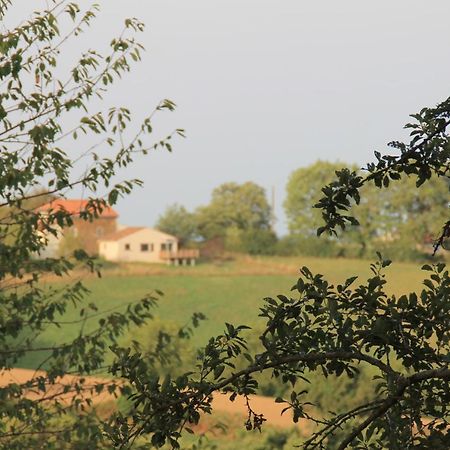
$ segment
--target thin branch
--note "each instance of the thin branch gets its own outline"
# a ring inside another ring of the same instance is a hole
[[[441,368],[439,369],[431,369],[416,373],[406,378],[400,377],[397,382],[398,386],[397,390],[391,395],[386,398],[381,406],[375,411],[364,421],[352,430],[352,432],[342,441],[337,450],[343,450],[364,430],[373,422],[384,415],[391,407],[400,402],[407,387],[425,380],[434,379],[439,379],[450,380],[450,369],[446,368]]]

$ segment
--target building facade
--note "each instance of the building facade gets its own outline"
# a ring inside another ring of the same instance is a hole
[[[167,255],[171,254],[175,255],[179,253],[178,240],[176,237],[152,228],[146,227],[128,227],[104,237],[99,240],[99,255],[105,259],[111,261],[147,262],[156,263],[167,262]]]
[[[43,215],[63,210],[71,215],[73,222],[72,226],[62,229],[55,235],[48,233],[42,236],[46,241],[46,247],[38,256],[42,258],[58,256],[68,254],[77,249],[83,249],[92,256],[98,255],[109,261],[124,262],[135,262],[164,263],[178,265],[194,265],[200,253],[197,249],[180,249],[178,239],[174,236],[149,227],[121,227],[117,222],[118,214],[110,207],[104,208],[99,217],[89,220],[84,220],[80,217],[80,213],[86,210],[89,205],[87,200],[72,199],[56,199],[39,207],[36,211]]]
[[[64,246],[69,250],[72,248],[81,248],[91,255],[97,255],[99,251],[98,243],[100,238],[117,231],[118,227],[117,221],[118,213],[110,207],[106,207],[99,216],[91,221],[80,219],[80,212],[85,211],[88,205],[88,201],[79,199],[56,199],[39,207],[36,211],[42,214],[47,214],[51,211],[63,210],[67,212],[72,216],[73,222],[72,226],[64,229],[56,236],[50,235],[46,237],[48,243],[46,248],[40,257],[54,257],[64,252]]]

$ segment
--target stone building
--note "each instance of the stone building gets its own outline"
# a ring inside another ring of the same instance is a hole
[[[85,210],[88,204],[88,200],[76,199],[66,199],[58,198],[37,208],[38,213],[45,214],[51,211],[63,210],[71,214],[73,221],[73,226],[63,230],[56,236],[45,236],[48,240],[48,245],[40,257],[54,257],[61,253],[63,245],[73,245],[74,247],[81,248],[91,255],[97,255],[99,251],[98,244],[99,239],[108,234],[116,232],[118,228],[117,220],[118,214],[115,210],[109,207],[104,208],[99,217],[89,221],[80,218],[80,212]]]

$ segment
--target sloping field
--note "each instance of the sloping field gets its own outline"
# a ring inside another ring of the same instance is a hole
[[[259,258],[242,257],[214,264],[202,264],[195,267],[171,267],[159,265],[129,264],[110,267],[104,270],[102,279],[86,274],[85,283],[92,293],[83,301],[84,307],[93,301],[101,313],[83,323],[85,333],[96,327],[102,314],[115,310],[123,310],[128,303],[139,299],[159,289],[165,294],[154,314],[158,319],[156,326],[169,321],[176,326],[186,324],[193,312],[203,312],[208,318],[195,333],[191,344],[198,347],[204,345],[209,337],[222,332],[225,322],[236,324],[245,324],[255,327],[264,326],[258,315],[264,297],[290,293],[290,287],[296,283],[299,267],[306,265],[315,273],[323,273],[332,283],[341,282],[350,276],[358,274],[362,283],[370,274],[369,261],[337,259],[263,257]],[[394,264],[386,270],[389,292],[398,294],[420,289],[423,276],[418,264],[404,264]],[[246,419],[246,407],[243,398],[231,403],[226,395],[216,395],[213,401],[214,410],[226,416],[225,422],[232,425],[225,435],[218,435],[217,439],[227,439],[236,434],[238,442],[243,438],[240,434]],[[269,424],[282,428],[287,433],[292,427],[290,415],[280,415],[283,405],[274,403],[273,398],[254,396],[251,401],[252,408],[266,417]],[[81,325],[68,323],[61,328],[49,327],[38,338],[35,344],[45,347],[68,342],[77,336]],[[34,370],[14,369],[0,375],[0,385],[11,382],[21,383],[34,374]],[[33,352],[20,361],[19,367],[34,369],[45,359],[45,352]],[[71,306],[61,321],[70,322],[79,318],[79,312]],[[308,434],[309,426],[302,421],[294,431]],[[110,402],[110,397],[96,398],[95,403]],[[207,419],[199,425],[209,430],[210,423]],[[235,442],[230,441],[230,447],[225,447],[221,441],[219,448],[233,448]],[[48,279],[48,285],[60,284],[54,279]],[[70,377],[66,377],[60,384],[71,383]],[[322,394],[329,394],[326,386]],[[134,329],[129,334],[136,338]],[[90,395],[88,387],[85,395]],[[271,432],[263,430],[263,435]]]
[[[369,274],[369,261],[338,259],[296,258],[278,258],[274,257],[258,258],[242,257],[232,261],[226,261],[219,264],[205,264],[194,267],[172,267],[155,265],[131,264],[115,267],[105,270],[102,278],[86,277],[85,282],[92,294],[85,299],[86,304],[94,302],[101,311],[119,310],[126,307],[128,303],[139,299],[150,293],[160,290],[166,294],[161,299],[159,308],[155,309],[155,315],[164,321],[170,321],[180,326],[186,324],[193,312],[203,312],[208,320],[203,323],[194,335],[193,342],[194,346],[202,346],[207,342],[208,338],[222,332],[225,322],[255,326],[262,326],[263,322],[258,317],[259,310],[265,297],[281,294],[289,294],[291,286],[297,281],[299,266],[307,265],[313,272],[322,273],[332,282],[340,282],[357,273],[363,281]],[[419,264],[394,264],[387,269],[388,290],[396,294],[419,289],[423,274],[419,269]],[[64,330],[50,326],[38,339],[37,343],[46,347],[64,342],[76,337],[80,329],[80,324],[64,324]],[[43,355],[38,352],[28,356],[20,362],[21,367],[34,368],[42,361]],[[69,322],[79,318],[78,311],[70,307],[62,320]],[[100,317],[98,315],[84,323],[84,331],[88,332],[96,327]],[[49,280],[48,284],[56,282]]]

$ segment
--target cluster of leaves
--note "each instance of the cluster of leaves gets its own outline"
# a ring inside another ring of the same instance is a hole
[[[308,166],[297,169],[290,174],[286,188],[286,198],[283,204],[287,218],[289,232],[294,235],[302,235],[308,238],[315,236],[317,228],[322,224],[321,211],[312,206],[319,200],[322,187],[333,181],[335,171],[349,165],[338,162],[333,163],[319,160]],[[351,169],[357,172],[357,167],[352,165]]]
[[[94,220],[109,206],[141,183],[140,179],[113,183],[113,178],[119,170],[129,165],[135,156],[160,148],[171,149],[170,140],[174,134],[183,134],[181,129],[155,143],[151,137],[153,113],[164,109],[173,110],[175,105],[169,100],[162,101],[136,128],[130,110],[121,106],[91,113],[91,101],[101,98],[115,81],[127,73],[134,62],[140,59],[142,48],[135,35],[143,30],[143,24],[135,19],[127,19],[119,37],[112,40],[105,55],[89,49],[73,62],[73,68],[62,75],[58,65],[60,53],[91,25],[99,8],[95,5],[84,10],[74,3],[66,1],[43,2],[48,8],[33,13],[27,20],[0,33],[0,359],[0,371],[3,376],[25,356],[32,354],[41,361],[38,369],[24,382],[12,382],[0,387],[0,448],[10,449],[39,448],[110,448],[90,399],[106,389],[111,393],[131,392],[122,382],[86,383],[83,376],[108,370],[107,357],[110,348],[131,325],[140,325],[150,318],[159,295],[151,294],[116,311],[98,312],[94,304],[86,304],[87,290],[72,272],[82,265],[95,274],[99,267],[82,251],[75,251],[72,257],[55,259],[42,257],[50,236],[58,236],[73,223],[73,216],[67,210],[55,209],[44,215],[37,212],[36,207],[55,197],[64,197],[76,186],[80,187],[88,201],[86,208],[79,213],[81,220]],[[56,346],[39,338],[47,329],[65,327],[64,312],[73,307],[79,310],[79,336]],[[12,1],[0,1],[0,20],[5,23]],[[61,377],[72,372],[79,375],[72,384],[61,386]],[[77,152],[70,144],[78,138]]]
[[[211,339],[203,351],[198,357],[197,371],[184,373],[174,379],[168,374],[163,378],[149,370],[148,356],[131,352],[129,348],[115,348],[116,358],[111,370],[114,375],[128,380],[135,392],[130,398],[133,404],[132,420],[124,415],[117,415],[114,422],[108,427],[108,432],[117,448],[129,448],[140,435],[150,435],[152,446],[161,447],[168,441],[173,448],[178,448],[182,429],[192,432],[188,425],[199,423],[201,413],[211,413],[212,393],[215,389],[209,380],[215,380],[227,387],[227,391],[233,390],[232,399],[238,394],[248,394],[254,392],[257,383],[250,380],[244,385],[238,376],[231,384],[223,377],[225,369],[234,367],[233,359],[240,355],[246,347],[244,340],[241,336],[241,332],[249,327],[244,326],[234,327],[227,323],[227,330],[224,334]]]

